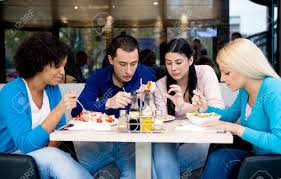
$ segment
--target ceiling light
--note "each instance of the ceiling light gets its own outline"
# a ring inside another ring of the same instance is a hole
[[[74,6],[74,9],[78,10],[76,9],[80,8],[78,6]]]
[[[153,5],[157,6],[158,4],[159,3],[155,1],[154,3],[153,1]]]

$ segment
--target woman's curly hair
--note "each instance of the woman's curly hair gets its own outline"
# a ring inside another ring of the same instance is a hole
[[[29,37],[24,40],[19,46],[16,51],[14,58],[15,65],[20,77],[25,78],[29,78],[34,77],[37,73],[42,71],[46,65],[55,65],[57,68],[63,60],[67,57],[70,52],[70,47],[59,39],[48,32],[38,32],[33,34]]]

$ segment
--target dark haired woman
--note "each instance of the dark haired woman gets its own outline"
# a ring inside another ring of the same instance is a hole
[[[221,95],[218,80],[215,73],[211,67],[207,65],[201,65],[195,66],[193,63],[192,49],[186,40],[182,39],[175,39],[169,42],[165,55],[165,63],[167,68],[168,74],[164,77],[158,80],[156,84],[158,90],[154,95],[154,100],[156,108],[166,114],[172,115],[177,117],[186,115],[184,113],[196,111],[191,104],[191,99],[193,95],[192,91],[196,89],[202,92],[206,97],[209,105],[224,108],[224,104]],[[180,173],[189,170],[193,170],[202,167],[206,158],[209,144],[162,144],[153,144],[153,157],[155,173],[153,175],[159,179],[180,178]]]
[[[58,84],[63,81],[65,73],[64,69],[67,62],[67,56],[70,51],[68,46],[49,33],[36,33],[24,40],[17,49],[14,59],[19,76],[14,80],[5,85],[0,93],[0,153],[9,153],[26,154],[33,157],[39,169],[39,172],[42,179],[53,178],[59,178],[63,179],[74,178],[91,178],[90,174],[83,168],[68,154],[58,149],[59,143],[49,140],[49,134],[56,129],[62,126],[66,123],[66,119],[64,113],[76,106],[77,96],[71,93],[66,94],[62,99]]]

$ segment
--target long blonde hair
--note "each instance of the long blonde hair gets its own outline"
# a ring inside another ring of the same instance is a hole
[[[218,52],[217,59],[216,59],[218,64],[222,64],[229,67],[234,69],[239,72],[243,75],[251,79],[263,79],[267,76],[269,76],[280,79],[280,76],[275,72],[262,52],[254,43],[247,39],[241,38],[239,38],[229,43]]]

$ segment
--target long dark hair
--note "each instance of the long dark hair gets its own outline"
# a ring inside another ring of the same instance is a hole
[[[181,38],[179,39],[174,39],[169,42],[167,46],[166,52],[165,54],[169,53],[170,52],[176,53],[183,54],[188,58],[192,57],[193,51],[192,49],[187,41]],[[188,84],[186,89],[184,93],[184,97],[185,96],[187,91],[188,91],[189,97],[190,102],[193,95],[193,90],[195,90],[197,85],[197,77],[195,68],[194,63],[189,67],[188,80]],[[167,99],[167,106],[168,114],[171,115],[175,115],[175,106],[171,100],[169,99]],[[170,85],[175,84],[176,84],[176,80],[175,80],[171,77],[169,73],[167,73],[167,79],[166,86],[168,91]],[[174,95],[176,93],[171,93],[171,95]]]

